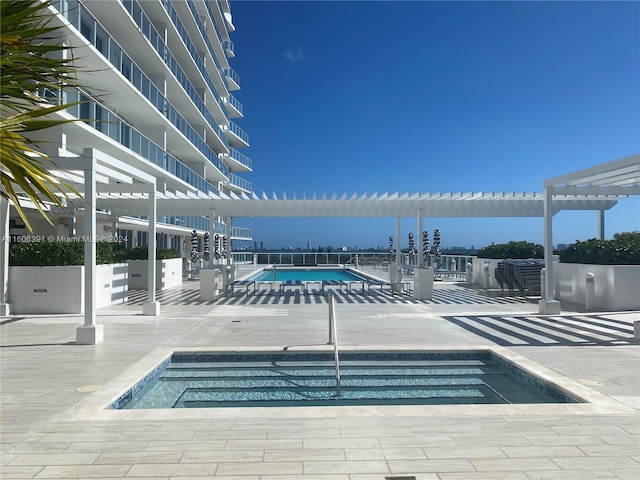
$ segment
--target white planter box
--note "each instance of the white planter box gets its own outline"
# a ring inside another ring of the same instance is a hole
[[[472,266],[473,270],[472,277],[472,284],[483,288],[498,289],[502,288],[495,278],[495,271],[499,263],[504,262],[506,259],[491,259],[474,257],[472,261]],[[484,268],[486,263],[488,266],[488,288],[485,284],[486,282],[486,274]],[[554,255],[554,262],[557,261],[557,255]]]
[[[428,267],[429,268],[416,268],[414,271],[414,298],[418,300],[432,300],[434,272],[432,268]]]
[[[176,259],[160,260],[156,260],[156,290],[164,290],[173,287],[178,286],[182,284],[182,258],[174,258]],[[129,274],[128,283],[129,289],[139,289],[146,290],[148,287],[148,260],[128,260]]]
[[[593,273],[595,281],[595,308],[613,311],[634,310],[640,310],[640,265],[602,265],[559,263],[554,265],[554,295],[557,300],[563,300],[585,306],[585,278],[587,273]]]
[[[496,289],[501,288],[495,278],[495,270],[497,267],[498,263],[503,262],[503,259],[496,259],[480,258],[474,257],[472,263],[473,270],[472,275],[472,284],[484,288]],[[487,286],[486,272],[484,268],[485,264],[488,265],[488,284]]]
[[[84,313],[84,266],[12,266],[9,270],[9,300],[12,305],[12,311],[17,314],[58,314],[63,313],[80,314]],[[127,264],[122,264],[96,265],[96,308],[100,308],[116,303],[126,301],[128,293],[127,280]]]

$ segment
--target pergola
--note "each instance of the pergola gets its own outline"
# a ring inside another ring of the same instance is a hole
[[[640,194],[640,153],[631,156],[549,179],[544,182],[544,236],[545,258],[545,298],[540,301],[539,312],[547,314],[560,313],[560,303],[554,299],[552,219],[557,210],[558,204],[556,200],[558,196],[571,195],[586,197],[591,196],[619,198]],[[604,238],[604,210],[600,210],[599,225],[600,238]]]
[[[604,236],[604,211],[611,209],[621,197],[640,193],[640,154],[551,179],[544,183],[545,193],[373,193],[292,197],[262,194],[204,193],[186,189],[170,179],[160,182],[152,175],[94,149],[86,149],[82,157],[58,157],[54,159],[66,178],[85,193],[85,237],[96,239],[96,209],[108,211],[114,216],[147,216],[149,220],[149,273],[148,300],[143,307],[143,315],[159,315],[159,305],[155,298],[155,236],[157,216],[189,216],[224,217],[229,232],[232,217],[397,217],[397,237],[400,237],[400,217],[417,217],[419,232],[425,217],[545,217],[545,264],[546,270],[545,297],[540,303],[540,313],[559,313],[559,302],[554,300],[552,258],[552,216],[562,210],[596,210],[600,212],[600,233]],[[88,272],[85,276],[85,323],[78,329],[77,342],[94,344],[102,341],[102,329],[95,321],[95,241],[85,242],[85,264]],[[8,281],[8,203],[3,199],[2,222],[4,246],[0,250],[0,262],[2,285],[0,303],[3,315],[8,314],[6,288]],[[422,242],[418,242],[418,258],[422,258]]]

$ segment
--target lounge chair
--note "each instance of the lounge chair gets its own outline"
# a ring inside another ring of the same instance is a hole
[[[325,290],[325,286],[339,286],[341,292],[343,286],[347,285],[344,281],[338,280],[323,280],[321,290],[322,288],[322,293],[324,296]]]
[[[246,292],[248,296],[249,293],[249,289],[253,284],[254,290],[254,294],[256,290],[256,285],[255,281],[249,280],[237,280],[232,282],[227,285],[227,290],[230,296],[234,296],[235,287],[246,287]]]
[[[365,294],[365,286],[366,280],[362,279],[364,280],[355,280],[347,281],[347,292],[350,293],[353,288],[354,284],[357,285],[361,285],[362,289],[362,293]]]
[[[284,289],[290,287],[298,287],[302,291],[304,284],[299,280],[285,280],[287,281],[282,281],[280,285],[280,291],[283,295]]]
[[[391,286],[391,283],[385,281],[372,279],[368,279],[364,281],[367,283],[367,292],[370,293],[370,288],[373,286],[380,286],[380,291],[382,292],[383,287],[386,286]]]

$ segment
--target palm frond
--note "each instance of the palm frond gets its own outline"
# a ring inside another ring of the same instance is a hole
[[[51,24],[53,15],[48,8],[51,3],[38,0],[0,0],[0,195],[11,200],[28,229],[33,231],[23,206],[25,195],[48,222],[52,224],[47,211],[50,203],[62,208],[70,193],[80,196],[68,183],[63,181],[53,172],[51,161],[26,134],[79,120],[53,119],[52,115],[79,103],[53,104],[40,94],[46,90],[59,91],[66,86],[77,85],[74,66],[70,48],[61,43],[57,34],[60,27]]]

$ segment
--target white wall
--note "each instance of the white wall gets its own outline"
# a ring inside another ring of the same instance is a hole
[[[472,263],[473,267],[472,280],[472,284],[482,288],[486,288],[484,281],[484,274],[485,276],[484,267],[486,262],[489,266],[489,283],[488,288],[494,289],[501,288],[495,278],[495,270],[497,267],[498,263],[503,262],[503,259],[491,259],[474,257]]]
[[[585,278],[587,273],[593,273],[595,281],[595,308],[605,310],[640,310],[640,265],[600,265],[560,263],[554,265],[554,290],[556,299],[583,305],[585,304]]]
[[[80,314],[84,313],[84,266],[11,266],[9,272],[9,300],[12,305],[12,311],[17,314],[54,314],[67,313]],[[96,308],[102,308],[111,304],[126,301],[128,289],[127,284],[127,264],[122,264],[96,265]]]
[[[182,281],[182,258],[162,260],[156,260],[156,290],[162,290],[181,285]],[[128,285],[130,289],[141,289],[146,290],[148,286],[147,277],[148,279],[148,260],[129,260],[128,263],[129,270]]]

